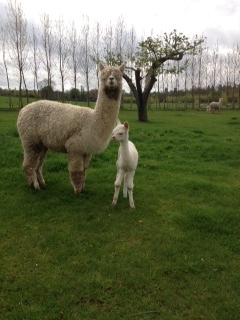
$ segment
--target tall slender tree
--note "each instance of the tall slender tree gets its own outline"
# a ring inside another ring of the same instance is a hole
[[[55,22],[56,27],[55,30],[56,48],[57,62],[61,87],[61,101],[64,102],[65,100],[65,85],[67,74],[68,55],[69,53],[69,46],[67,34],[67,31],[64,20],[62,17],[58,17],[60,18]]]
[[[54,69],[56,65],[54,59],[56,51],[55,48],[56,48],[56,44],[53,32],[52,23],[48,14],[43,14],[41,17],[41,22],[39,30],[40,37],[41,53],[40,57],[43,65],[46,70],[47,76],[47,83],[46,87],[47,91],[46,94],[46,98],[51,99],[52,99],[53,83]]]
[[[39,71],[41,67],[41,63],[39,53],[38,35],[37,34],[36,29],[33,25],[32,30],[32,35],[31,39],[32,47],[32,54],[33,58],[32,60],[31,67],[33,71],[33,75],[34,91],[35,99],[38,99],[39,95]]]
[[[7,56],[7,32],[6,23],[5,21],[1,19],[0,22],[0,43],[2,54],[2,62],[5,72],[7,84],[8,92],[8,102],[10,109],[12,106],[12,101],[10,85],[9,68],[9,60]]]
[[[76,93],[78,81],[78,77],[80,66],[80,41],[78,33],[75,25],[74,22],[72,22],[68,31],[69,45],[69,55],[68,64],[70,77],[70,81],[73,87]]]
[[[23,13],[22,5],[15,0],[9,0],[7,8],[7,19],[8,39],[9,55],[11,59],[13,66],[17,71],[18,78],[19,82],[19,107],[21,108],[23,107],[22,94],[22,90],[23,84],[26,91],[27,101],[28,99],[28,91],[25,78],[25,71],[26,65],[29,49],[29,37],[27,27],[27,21]]]
[[[80,44],[81,42],[80,49],[80,57],[81,55],[80,64],[80,68],[81,72],[83,75],[85,80],[87,97],[87,104],[89,108],[90,106],[90,98],[89,94],[90,90],[90,73],[93,68],[93,62],[90,57],[91,57],[91,48],[89,44],[91,42],[91,38],[89,21],[89,17],[85,16],[83,20],[84,22],[82,26],[81,33],[81,37]]]

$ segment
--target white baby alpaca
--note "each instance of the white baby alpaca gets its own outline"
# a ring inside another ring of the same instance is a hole
[[[129,203],[131,208],[135,208],[133,197],[133,180],[138,162],[138,152],[135,146],[132,142],[128,140],[129,129],[129,125],[127,121],[125,121],[124,124],[118,124],[113,131],[112,140],[120,143],[118,151],[118,158],[116,163],[117,169],[117,173],[115,183],[115,192],[113,198],[112,205],[116,205],[122,181],[124,179],[123,193],[123,197],[127,198],[127,193],[129,197]]]

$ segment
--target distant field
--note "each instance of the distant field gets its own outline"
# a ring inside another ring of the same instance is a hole
[[[4,96],[0,96],[0,111],[3,110],[17,110],[19,109],[18,105],[19,105],[18,97],[12,97],[12,104],[10,109],[9,105],[9,101],[8,97]],[[23,98],[23,105],[25,106],[27,103],[27,99],[25,98]],[[29,103],[35,101],[35,99],[33,98],[29,98]],[[80,105],[85,105],[86,103],[84,102]],[[78,104],[80,104],[78,101],[77,105]],[[94,106],[94,103],[91,104]]]
[[[93,157],[87,175],[85,192],[79,196],[74,195],[68,176],[66,156],[49,152],[43,170],[47,186],[40,192],[31,189],[26,183],[21,166],[23,155],[16,128],[17,112],[0,111],[0,165],[1,169],[0,188],[0,249],[1,253],[0,266],[0,318],[4,320],[41,320],[46,319],[89,320],[148,319],[175,320],[211,319],[222,320],[238,320],[240,312],[240,274],[239,270],[240,260],[240,111],[226,110],[214,115],[199,111],[188,111],[148,111],[149,123],[138,123],[136,111],[120,111],[120,121],[128,120],[130,125],[130,138],[135,144],[139,152],[139,163],[135,177],[134,197],[136,209],[132,211],[121,193],[115,209],[111,207],[116,171],[117,144],[111,141],[106,151]]]
[[[159,106],[156,102],[155,100],[153,103],[153,99],[149,99],[148,108],[149,111],[156,111],[154,110],[163,111],[185,111],[186,106],[183,102],[179,103],[177,103],[173,101],[172,102],[170,97],[169,101],[164,104],[162,101]],[[9,106],[9,102],[8,97],[4,96],[0,96],[0,111],[3,110],[18,110],[19,100],[18,102],[18,97],[12,97],[12,105],[10,109]],[[124,98],[121,107],[121,109],[132,111],[137,111],[137,107],[135,102],[131,103],[129,101],[127,96],[125,100]],[[65,101],[66,103],[70,103],[83,106],[87,106],[87,102],[85,101]],[[204,103],[202,104],[201,105],[201,111],[206,111],[206,106],[207,108],[208,103]],[[237,103],[235,106],[229,106],[229,111],[232,110],[239,110]],[[191,111],[193,109],[192,107],[192,103],[188,103],[187,106],[187,110]],[[221,107],[221,110],[226,111],[228,111],[224,102]],[[196,102],[194,107],[195,111],[199,109],[198,103]],[[23,97],[23,105],[25,106],[27,103],[27,99]],[[95,102],[90,102],[90,107],[94,107],[95,106]],[[35,101],[35,99],[33,98],[29,98],[29,103]]]

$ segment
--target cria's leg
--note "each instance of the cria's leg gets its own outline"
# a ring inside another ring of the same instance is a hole
[[[124,175],[124,180],[123,193],[123,197],[126,198],[127,198],[127,189],[126,178],[127,174]]]
[[[43,179],[42,173],[42,169],[45,158],[47,152],[47,148],[46,148],[43,146],[41,150],[39,158],[39,162],[36,170],[37,178],[38,181],[40,185],[44,186],[45,184],[44,177]]]
[[[116,205],[118,198],[119,193],[121,184],[124,176],[125,172],[124,170],[118,169],[118,171],[116,177],[115,184],[114,182],[115,188],[115,192],[113,198],[112,204],[113,206]]]
[[[74,190],[74,191],[76,194],[81,192],[83,188],[84,179],[85,173],[84,174],[83,160],[83,156],[80,154],[72,153],[68,153],[68,168],[71,182],[73,186]]]
[[[135,172],[133,171],[129,172],[126,173],[125,181],[128,193],[130,207],[133,208],[135,208],[133,197],[133,189],[134,185],[133,184],[133,180]]]
[[[39,163],[40,151],[39,146],[33,145],[24,148],[24,152],[23,169],[25,173],[28,183],[35,188],[35,189],[40,190],[40,187],[38,182],[37,175],[36,171]]]

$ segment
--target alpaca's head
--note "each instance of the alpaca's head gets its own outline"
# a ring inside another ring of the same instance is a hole
[[[124,124],[120,124],[115,127],[112,134],[112,140],[117,142],[126,141],[128,139],[128,135],[129,125],[127,121],[125,121]]]
[[[122,88],[122,79],[125,66],[123,63],[120,67],[108,66],[103,66],[100,62],[99,67],[99,84],[101,88],[103,88],[104,91],[108,97],[108,98],[117,100],[119,98]]]

